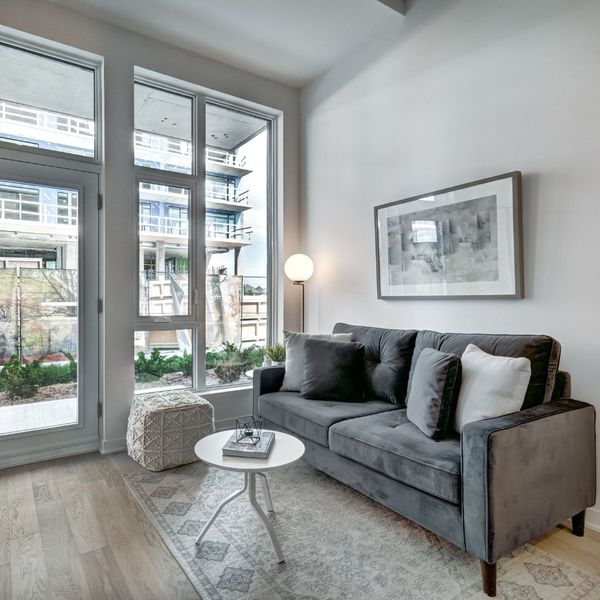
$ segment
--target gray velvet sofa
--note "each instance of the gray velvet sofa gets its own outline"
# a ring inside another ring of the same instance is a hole
[[[570,399],[570,375],[559,370],[560,344],[548,336],[452,334],[429,331],[406,331],[337,324],[333,332],[352,332],[354,340],[364,344],[367,399],[363,402],[336,402],[303,398],[296,392],[279,392],[285,368],[273,367],[254,370],[254,414],[263,418],[265,427],[290,433],[300,438],[306,446],[305,460],[311,465],[462,548],[481,560],[483,588],[490,597],[496,594],[496,563],[499,558],[571,517],[574,534],[584,535],[585,509],[595,503],[595,410],[591,405]],[[407,420],[404,406],[411,373],[421,349],[428,347],[460,355],[470,342],[491,354],[516,357],[525,356],[531,360],[532,374],[522,410],[518,413],[468,424],[461,433],[434,442]]]

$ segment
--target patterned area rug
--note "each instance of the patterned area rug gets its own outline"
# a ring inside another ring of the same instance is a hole
[[[286,563],[277,563],[265,529],[251,509],[246,497],[237,498],[223,510],[199,547],[195,548],[195,539],[203,525],[223,498],[243,486],[243,475],[219,470],[199,462],[160,473],[137,473],[124,475],[129,487],[204,600],[437,600],[483,599],[478,561],[447,542],[301,462],[271,472],[269,479],[276,512],[271,518],[286,557]],[[519,600],[600,600],[600,581],[544,553],[529,544],[498,562],[498,597]]]

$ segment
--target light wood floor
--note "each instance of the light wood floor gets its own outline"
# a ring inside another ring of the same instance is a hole
[[[141,468],[124,454],[108,456],[90,454],[77,457],[63,459],[0,471],[0,599],[34,600],[39,599],[77,600],[84,599],[114,599],[173,600],[199,597],[147,518],[128,491],[121,477],[122,473]],[[542,549],[593,575],[600,576],[600,534],[587,530],[585,538],[577,538],[564,528],[556,528],[535,543]]]

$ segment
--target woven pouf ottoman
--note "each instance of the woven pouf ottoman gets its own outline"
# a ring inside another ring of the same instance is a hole
[[[212,404],[197,394],[188,390],[175,390],[136,395],[130,411],[126,438],[128,455],[145,468],[152,471],[158,471],[199,460],[194,452],[194,446],[201,438],[214,432],[214,412]]]

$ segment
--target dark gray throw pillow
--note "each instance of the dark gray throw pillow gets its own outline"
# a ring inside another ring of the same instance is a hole
[[[363,401],[364,381],[364,345],[354,342],[342,342],[309,338],[304,343],[304,375],[301,390],[301,396],[305,398],[354,402]]]
[[[428,436],[434,439],[440,439],[445,433],[449,431],[460,388],[461,372],[461,360],[457,355],[445,353],[429,348],[424,348],[421,352],[415,365],[411,380],[411,385],[407,403],[407,418]]]

